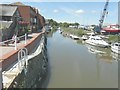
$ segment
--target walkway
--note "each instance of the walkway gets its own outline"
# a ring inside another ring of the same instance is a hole
[[[10,66],[8,65],[10,65],[16,61],[17,59],[17,54],[19,50],[23,48],[27,48],[28,49],[28,53],[29,53],[33,50],[32,49],[36,44],[39,39],[40,41],[40,39],[42,35],[42,33],[45,33],[43,32],[39,33],[36,33],[30,34],[29,33],[27,41],[26,42],[27,42],[25,46],[25,41],[26,40],[23,40],[18,43],[17,44],[17,50],[15,50],[14,44],[10,44],[7,46],[0,46],[0,62],[2,62],[2,69],[4,70]]]

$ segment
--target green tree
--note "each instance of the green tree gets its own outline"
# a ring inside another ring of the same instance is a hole
[[[49,25],[53,27],[56,26],[58,26],[58,23],[52,19],[48,19]]]
[[[63,27],[69,27],[69,24],[66,22],[64,22],[63,25]]]
[[[76,27],[77,29],[79,25],[79,24],[80,23],[75,22],[74,24]]]

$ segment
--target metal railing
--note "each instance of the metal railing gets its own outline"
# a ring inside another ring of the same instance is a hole
[[[20,39],[24,38],[25,42],[25,46],[27,43],[27,34],[26,34],[24,35],[23,35],[19,37],[18,38],[15,34],[14,38],[1,42],[0,41],[0,45],[6,45],[13,44],[14,45],[14,49],[17,50],[17,46],[18,42],[23,41]]]
[[[18,67],[21,72],[23,68],[26,72],[25,73],[26,75],[27,69],[26,71],[28,63],[27,57],[28,59],[27,54],[28,56],[28,52],[27,48],[22,48],[24,49],[20,49],[20,51],[18,53]]]

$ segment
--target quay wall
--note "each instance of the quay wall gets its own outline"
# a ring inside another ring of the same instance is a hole
[[[9,88],[41,88],[41,86],[44,81],[46,76],[47,76],[48,68],[48,61],[47,54],[47,50],[46,43],[47,45],[46,39],[45,37],[44,49],[43,47],[41,54],[40,52],[37,56],[36,56],[29,60],[27,68],[27,72],[25,74],[25,70],[21,71],[23,72],[19,74],[15,79]]]

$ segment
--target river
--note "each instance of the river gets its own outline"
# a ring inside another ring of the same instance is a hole
[[[46,87],[49,88],[118,88],[118,61],[115,59],[113,57],[110,50],[108,49],[101,49],[101,52],[99,49],[91,48],[91,46],[89,45],[78,43],[75,42],[77,41],[70,39],[72,38],[65,37],[60,34],[59,31],[57,31],[47,37],[47,45],[49,61],[49,73],[48,77],[46,81]]]

